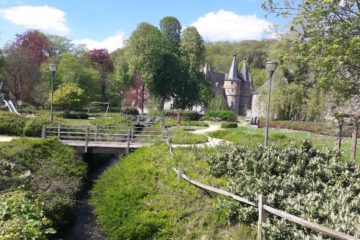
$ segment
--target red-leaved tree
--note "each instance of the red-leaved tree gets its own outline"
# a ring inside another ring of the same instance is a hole
[[[149,93],[148,89],[144,87],[143,82],[141,78],[141,75],[137,72],[135,75],[134,87],[127,87],[123,92],[123,104],[121,104],[125,107],[134,107],[142,109],[148,103]]]
[[[114,68],[112,60],[107,50],[105,49],[94,49],[90,51],[89,50],[89,54],[90,60],[94,65],[99,72],[101,77],[100,81],[101,85],[101,91],[103,100],[106,100],[107,80],[108,73],[112,72]]]
[[[48,39],[44,34],[37,30],[30,30],[22,34],[16,34],[16,38],[15,43],[17,47],[29,50],[30,52],[33,56],[36,61],[37,64],[39,65],[44,62],[49,55],[50,51],[50,44]]]

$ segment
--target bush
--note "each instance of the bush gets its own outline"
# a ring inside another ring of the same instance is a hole
[[[194,111],[184,110],[186,111],[181,111],[181,117],[183,120],[196,121],[200,120],[202,116],[201,114],[195,111]],[[164,113],[165,116],[173,118],[176,118],[178,113],[178,110],[165,110]]]
[[[171,133],[171,142],[175,144],[193,144],[204,143],[208,141],[208,138],[204,135],[198,134],[194,134],[190,132],[183,130],[172,130]]]
[[[20,135],[23,133],[23,129],[26,123],[26,118],[17,114],[8,112],[0,112],[0,134],[13,135]]]
[[[83,112],[78,112],[80,113],[68,113],[61,115],[65,118],[72,119],[88,119],[89,115],[88,114]]]
[[[75,204],[75,195],[82,185],[82,181],[86,173],[86,166],[73,149],[60,143],[55,139],[20,139],[5,143],[1,143],[0,162],[0,191],[11,189],[21,186],[45,203],[44,208],[45,216],[54,221],[54,225],[58,228],[62,227],[71,220],[72,210]]]
[[[166,145],[157,145],[151,147],[139,149],[107,169],[96,182],[91,193],[91,203],[95,208],[95,212],[101,227],[110,239],[200,239],[204,236],[208,239],[227,239],[240,229],[247,229],[246,233],[242,231],[241,237],[233,237],[233,239],[254,239],[254,232],[244,226],[228,226],[225,214],[226,210],[216,207],[217,198],[211,198],[202,191],[184,181],[179,181],[172,168],[176,166],[184,167],[189,176],[193,176],[205,183],[211,182],[223,186],[227,184],[223,181],[213,178],[209,178],[207,165],[203,159],[212,149],[198,149],[194,152],[187,149],[175,149],[175,156],[170,155]]]
[[[221,125],[222,128],[237,128],[238,126],[237,122],[222,122]]]
[[[213,120],[217,121],[221,121],[236,122],[237,120],[237,116],[234,112],[226,110],[223,110],[219,111],[209,111],[204,115],[205,119]]]
[[[308,141],[304,141],[300,148],[290,145],[283,149],[274,147],[266,148],[260,147],[253,149],[237,147],[230,151],[222,151],[208,160],[213,174],[218,177],[228,177],[230,184],[227,190],[255,202],[260,194],[267,196],[267,204],[273,207],[328,227],[342,231],[353,236],[360,237],[360,199],[358,195],[360,191],[359,179],[360,169],[354,162],[343,163],[337,153],[328,150],[321,152],[314,149]],[[282,220],[269,214],[264,227],[268,239],[328,239],[319,233]],[[230,208],[228,215],[229,221],[234,222],[238,221],[250,224],[257,222],[257,209],[231,200],[227,199],[222,203]]]
[[[128,116],[116,116],[118,117],[104,118],[98,118],[90,121],[90,123],[94,125],[98,124],[98,125],[115,127],[130,126],[132,125],[132,118]]]
[[[47,125],[51,124],[51,123],[48,116],[46,115],[41,115],[30,119],[27,121],[23,130],[23,135],[33,137],[40,137],[41,135],[43,125]]]
[[[23,239],[48,239],[49,235],[55,233],[55,230],[51,226],[51,221],[45,217],[43,211],[44,203],[37,199],[31,198],[29,193],[21,190],[14,190],[16,191],[7,192],[0,195],[0,233],[0,239],[4,240]]]
[[[137,108],[125,108],[121,110],[123,114],[130,115],[139,115],[139,112]]]

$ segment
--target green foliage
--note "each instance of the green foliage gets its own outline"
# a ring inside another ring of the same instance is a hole
[[[183,120],[180,122],[180,126],[186,126],[203,127],[207,127],[210,125],[206,122],[202,121],[191,121]],[[172,127],[177,125],[177,124],[175,119],[167,119],[169,118],[165,119],[165,124],[164,122],[165,127]]]
[[[100,99],[100,90],[99,73],[95,69],[91,68],[91,64],[89,62],[88,66],[77,56],[72,55],[68,54],[64,54],[61,58],[55,77],[56,77],[56,83],[65,84],[73,84],[84,90],[86,99],[93,101]],[[88,58],[87,52],[83,58]]]
[[[0,239],[4,240],[23,239],[48,239],[49,235],[55,233],[55,229],[51,228],[52,223],[49,219],[45,217],[43,211],[44,203],[37,199],[31,198],[29,193],[21,190],[16,190],[14,191],[0,194]]]
[[[128,116],[115,116],[117,117],[105,118],[98,118],[90,121],[91,124],[96,125],[96,124],[104,126],[114,127],[131,126],[132,124],[132,118]]]
[[[160,28],[161,32],[165,35],[171,44],[172,47],[174,52],[178,52],[178,51],[180,44],[180,39],[181,31],[182,27],[178,19],[174,17],[168,16],[167,16],[160,20]]]
[[[0,134],[13,135],[21,135],[24,127],[26,123],[26,118],[21,116],[14,113],[6,112],[0,112]]]
[[[54,97],[53,101],[55,105],[57,105],[62,106],[65,110],[65,114],[69,114],[72,108],[77,107],[82,107],[85,102],[85,94],[84,90],[80,88],[76,85],[72,83],[67,83],[69,84],[64,84],[60,85],[58,89],[54,92]]]
[[[202,116],[201,114],[195,111],[185,110],[180,112],[181,118],[182,119],[192,121],[199,121]],[[176,119],[178,112],[178,110],[165,110],[164,113],[165,116],[174,118]]]
[[[178,129],[174,130],[172,130],[170,131],[171,137],[171,142],[175,144],[195,144],[204,143],[208,141],[208,137],[204,135],[198,134],[194,134],[190,132],[184,130]]]
[[[0,191],[8,189],[12,189],[23,186],[26,191],[30,191],[35,197],[46,203],[43,207],[44,212],[47,217],[53,221],[56,228],[62,227],[70,221],[73,208],[75,204],[75,195],[80,188],[86,172],[86,166],[77,155],[73,149],[60,143],[55,139],[40,139],[36,140],[28,139],[19,139],[6,143],[1,143],[0,162]]]
[[[222,128],[237,128],[238,126],[237,122],[222,122],[221,125]]]
[[[136,108],[132,108],[128,107],[130,108],[125,108],[121,110],[123,114],[128,115],[139,115],[139,110]]]
[[[206,119],[220,121],[236,122],[237,120],[237,116],[234,112],[226,110],[220,110],[218,111],[209,111],[205,113],[204,118]]]
[[[230,182],[228,190],[254,202],[261,193],[267,197],[267,204],[273,207],[331,228],[336,229],[356,237],[360,236],[359,226],[360,214],[360,200],[358,196],[360,189],[359,181],[360,169],[354,162],[343,163],[337,153],[326,150],[322,152],[315,150],[309,141],[305,141],[300,148],[290,145],[282,149],[274,147],[264,148],[260,146],[255,149],[250,149],[242,147],[237,147],[230,151],[219,152],[208,160],[212,171],[215,176],[226,176]],[[312,231],[307,228],[303,228],[296,224],[286,222],[272,215],[268,215],[264,227],[267,238],[272,239],[329,239],[316,232]],[[257,219],[257,209],[225,198],[222,204],[229,207],[228,217],[231,222],[255,223]]]
[[[47,125],[51,124],[48,114],[43,114],[38,116],[37,116],[27,120],[25,125],[23,129],[23,135],[33,137],[40,137],[41,135],[43,125]]]
[[[241,234],[233,238],[254,239],[254,231],[244,226],[228,226],[224,214],[226,210],[219,209],[215,207],[217,199],[210,197],[191,185],[179,180],[172,169],[174,166],[183,168],[189,175],[203,182],[222,186],[226,184],[224,180],[209,178],[207,165],[203,159],[211,150],[198,150],[194,151],[175,149],[175,156],[169,155],[167,145],[158,145],[152,147],[140,149],[131,154],[106,170],[96,183],[91,193],[91,202],[95,209],[100,225],[110,239],[199,239],[203,237],[209,239],[223,239],[242,228]]]
[[[219,111],[228,110],[227,105],[227,103],[223,95],[218,94],[213,98],[211,99],[208,105],[208,110],[211,111]]]

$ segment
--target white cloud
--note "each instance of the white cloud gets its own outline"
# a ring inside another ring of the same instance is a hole
[[[99,49],[104,48],[111,52],[119,48],[121,48],[124,46],[124,42],[125,38],[123,34],[119,33],[118,33],[113,36],[111,36],[103,40],[99,41],[91,39],[82,39],[74,40],[73,43],[79,45],[85,45],[89,50],[94,49]]]
[[[66,35],[70,30],[66,23],[66,13],[59,9],[53,7],[47,6],[31,6],[26,5],[22,6],[18,6],[4,9],[0,9],[0,14],[2,17],[16,25],[22,26],[28,28],[36,29],[41,30],[47,32],[54,33],[62,35]]]
[[[191,25],[196,27],[201,35],[208,41],[232,41],[245,40],[258,39],[269,29],[272,24],[265,20],[256,17],[256,15],[238,15],[230,11],[220,10],[217,12],[210,12],[199,18]]]

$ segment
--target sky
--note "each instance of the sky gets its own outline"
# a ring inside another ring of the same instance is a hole
[[[267,38],[272,36],[271,31],[271,25],[286,25],[286,20],[268,14],[261,7],[262,0],[151,0],[48,0],[0,0],[0,47],[3,47],[6,43],[15,39],[15,34],[24,32],[29,29],[36,29],[49,34],[61,35],[71,40],[76,44],[85,44],[89,49],[98,48],[107,48],[110,52],[123,46],[124,42],[136,28],[139,23],[146,22],[158,26],[161,19],[166,16],[173,16],[177,18],[183,27],[195,26],[206,42],[223,41],[235,41]]]

